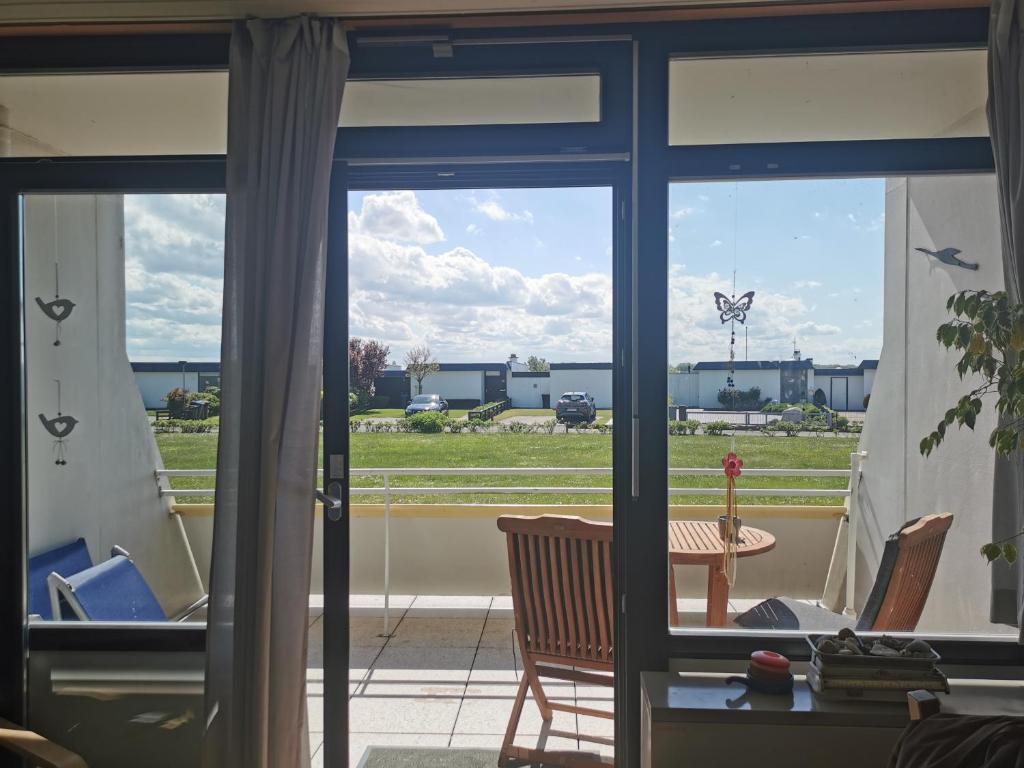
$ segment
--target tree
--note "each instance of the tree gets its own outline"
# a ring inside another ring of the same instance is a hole
[[[530,372],[546,372],[550,370],[550,365],[545,358],[540,358],[534,355],[530,355],[527,361],[527,365]]]
[[[690,363],[682,362],[674,366],[670,366],[669,371],[671,373],[688,373],[692,372],[692,364]]]
[[[424,345],[411,348],[405,355],[407,370],[417,383],[417,394],[423,394],[423,380],[429,375],[438,371],[440,367],[438,363],[433,357],[429,347]]]
[[[997,427],[989,434],[989,444],[1000,455],[1007,456],[1015,453],[1021,448],[1021,437],[1024,432],[1024,304],[1012,304],[1004,291],[990,293],[983,290],[961,292],[949,297],[946,307],[955,319],[939,326],[935,335],[940,345],[962,354],[955,367],[961,379],[970,376],[980,383],[959,399],[955,405],[947,410],[935,430],[921,440],[920,451],[926,457],[943,442],[949,426],[968,427],[972,431],[983,408],[983,397],[993,394],[997,396],[994,406],[998,419]],[[1018,557],[1017,539],[1024,537],[1023,530],[1013,535],[982,546],[981,553],[990,563],[1001,558],[1012,564]]]
[[[351,338],[349,342],[349,355],[350,387],[353,391],[364,393],[367,397],[372,395],[374,391],[374,382],[387,365],[387,357],[390,352],[390,347],[375,340],[364,341],[359,338]]]

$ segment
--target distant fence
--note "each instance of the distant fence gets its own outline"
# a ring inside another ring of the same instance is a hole
[[[470,420],[490,420],[505,410],[509,408],[511,402],[508,398],[503,400],[494,402],[469,411],[467,418]]]
[[[759,427],[765,425],[771,421],[777,421],[781,419],[781,413],[768,413],[757,411],[718,411],[692,410],[686,409],[684,418],[704,424],[719,421],[724,421],[738,428],[746,428]]]

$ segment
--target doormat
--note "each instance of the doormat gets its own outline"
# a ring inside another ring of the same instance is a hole
[[[355,768],[497,768],[499,756],[498,750],[466,748],[386,747],[382,746],[369,746]],[[591,757],[598,762],[603,762],[599,756],[579,753],[581,757]],[[526,766],[525,762],[513,760],[509,765]],[[541,764],[533,764],[533,768],[545,768]],[[604,759],[609,766],[614,764]]]
[[[499,755],[498,750],[399,747],[380,747],[372,746],[367,748],[358,764],[358,768],[497,768]]]

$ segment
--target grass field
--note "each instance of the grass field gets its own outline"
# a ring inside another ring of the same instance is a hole
[[[564,434],[549,435],[480,433],[444,434],[351,434],[351,467],[611,467],[611,436]],[[757,435],[735,437],[735,449],[748,468],[849,468],[849,454],[857,448],[857,437],[766,437]],[[611,476],[566,474],[529,476],[407,477],[392,478],[392,486],[430,486],[611,487]],[[216,465],[216,435],[166,433],[155,436],[167,469],[212,468]],[[731,436],[669,436],[670,467],[717,468],[733,442]],[[608,503],[610,496],[553,494],[403,495],[396,502],[548,503]],[[846,488],[846,478],[740,477],[740,488]],[[745,504],[838,504],[840,497],[754,497],[744,497]],[[674,487],[723,487],[722,477],[672,477]],[[212,478],[175,478],[174,488],[210,488]],[[689,496],[676,499],[676,503],[721,503],[721,496]],[[379,485],[380,477],[355,477],[352,485],[367,487]],[[212,501],[208,498],[182,497],[182,501]],[[376,497],[359,497],[361,502],[380,500]]]

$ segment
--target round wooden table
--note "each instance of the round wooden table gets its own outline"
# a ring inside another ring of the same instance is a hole
[[[706,627],[725,627],[727,618],[729,589],[728,581],[722,569],[725,551],[724,543],[719,534],[717,521],[670,521],[669,529],[670,570],[669,574],[670,622],[671,626],[678,626],[679,621],[675,582],[675,565],[708,565],[707,613]],[[765,531],[744,525],[740,530],[736,553],[738,558],[749,557],[767,552],[775,547],[775,536]]]

